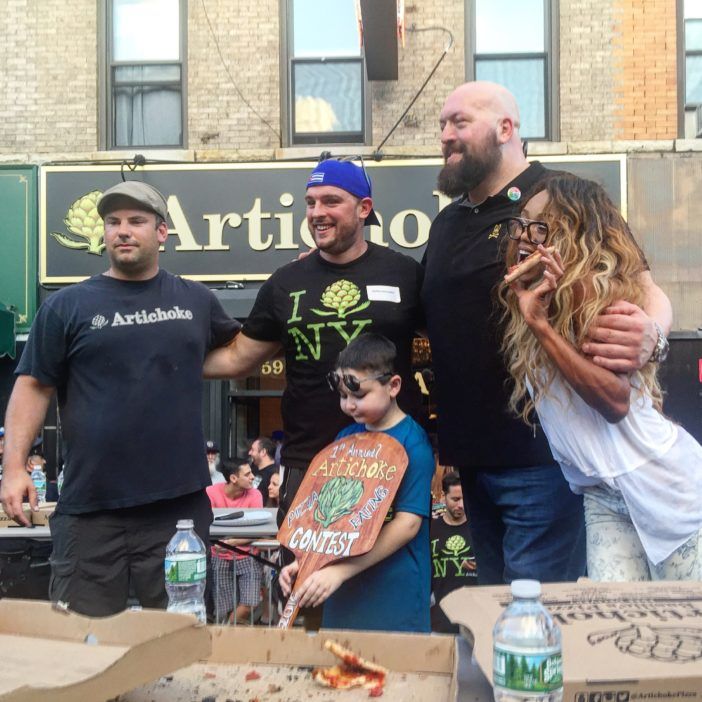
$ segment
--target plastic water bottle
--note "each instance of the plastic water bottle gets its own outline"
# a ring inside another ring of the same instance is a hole
[[[193,519],[182,519],[177,522],[177,531],[167,545],[164,565],[165,569],[165,585],[169,600],[167,611],[194,614],[201,623],[206,623],[206,614],[204,598],[207,565],[205,545],[193,529]]]
[[[540,600],[541,586],[537,580],[514,580],[511,585],[513,600],[498,619],[493,630],[493,687],[495,702],[561,702],[563,695],[561,643],[560,629]]]
[[[35,488],[37,497],[37,503],[44,503],[46,500],[46,477],[40,465],[35,464],[31,473],[31,479]]]

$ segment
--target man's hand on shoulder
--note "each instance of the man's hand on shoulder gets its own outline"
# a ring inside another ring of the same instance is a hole
[[[581,349],[595,364],[617,373],[629,373],[641,369],[649,360],[656,346],[658,334],[654,320],[639,307],[626,301],[616,301],[596,318],[588,333],[588,340]]]
[[[299,253],[295,260],[296,261],[302,261],[317,250],[317,247],[312,247],[307,250],[308,251],[303,251]]]

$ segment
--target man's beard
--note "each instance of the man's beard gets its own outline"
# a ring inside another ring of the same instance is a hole
[[[485,179],[496,171],[502,159],[502,152],[499,147],[496,136],[492,134],[492,143],[486,143],[485,147],[473,154],[469,153],[466,145],[460,144],[461,159],[456,162],[445,164],[438,177],[438,190],[450,197],[457,197],[468,193],[478,187]]]

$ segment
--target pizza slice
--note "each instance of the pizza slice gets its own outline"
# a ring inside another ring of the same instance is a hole
[[[336,689],[348,689],[354,687],[363,687],[370,690],[370,696],[374,697],[382,695],[387,673],[387,669],[377,664],[362,658],[334,641],[327,640],[324,645],[327,650],[340,659],[342,663],[326,668],[315,668],[312,673],[314,680],[320,685]]]

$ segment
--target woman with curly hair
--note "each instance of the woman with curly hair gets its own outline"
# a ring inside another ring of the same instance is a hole
[[[588,574],[596,580],[702,579],[702,447],[683,429],[661,414],[661,394],[655,362],[628,376],[599,367],[579,351],[594,320],[608,306],[621,299],[642,306],[647,295],[641,276],[646,270],[644,258],[620,213],[598,184],[574,176],[560,175],[545,180],[526,202],[520,217],[505,222],[509,234],[508,263],[512,264],[538,250],[542,264],[510,284],[503,283],[498,294],[504,307],[505,335],[502,349],[514,383],[509,407],[529,423],[535,411],[572,491],[584,494]]]

